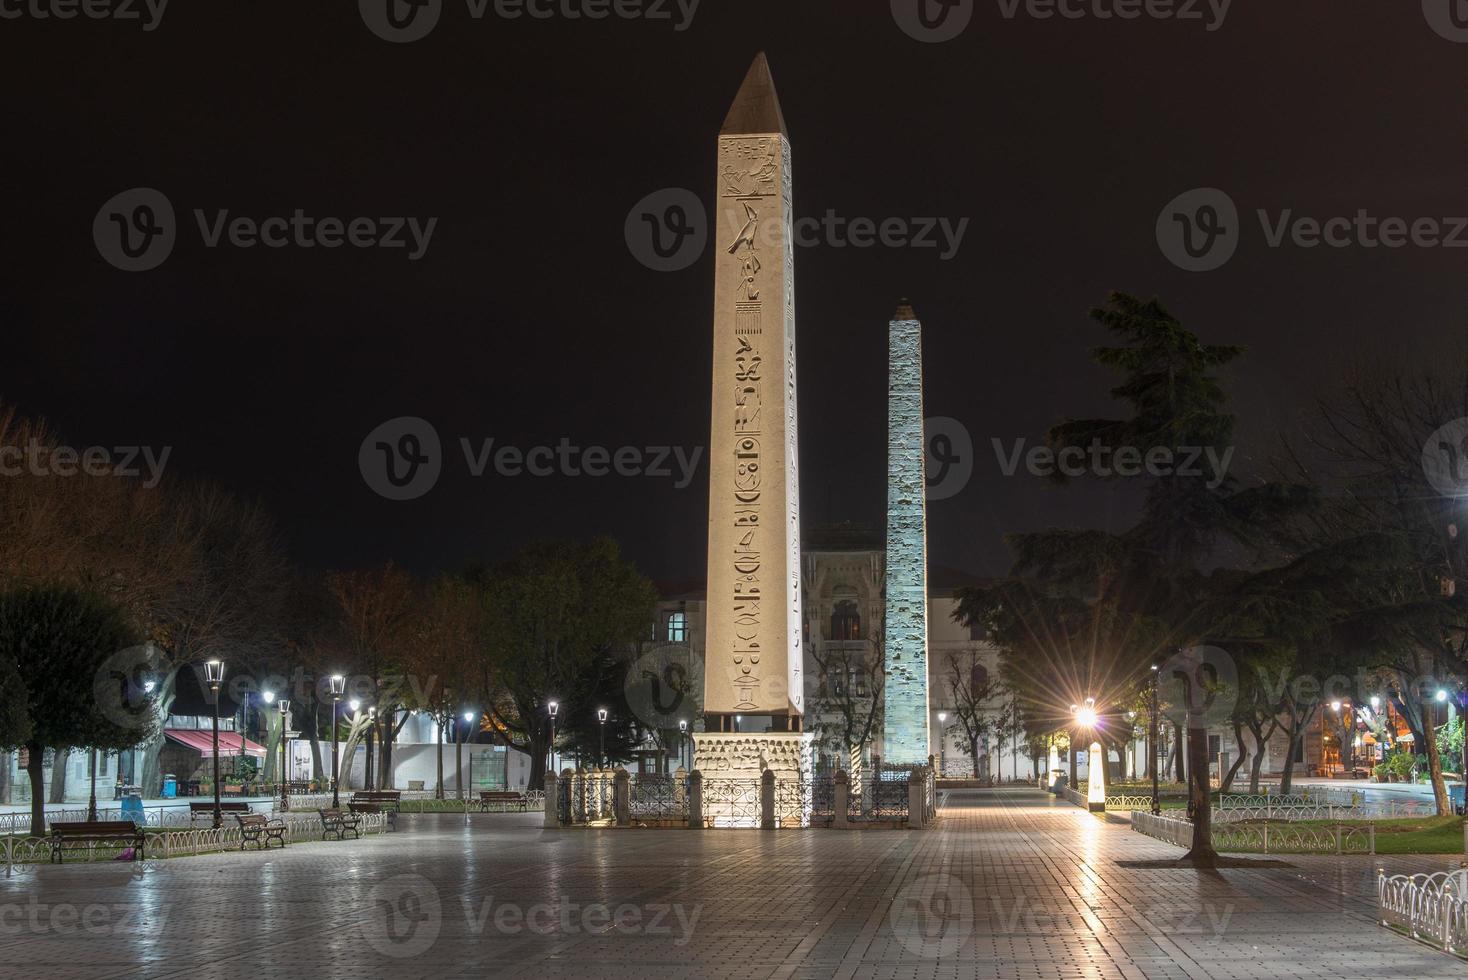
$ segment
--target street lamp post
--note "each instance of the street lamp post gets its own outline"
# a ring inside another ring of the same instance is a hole
[[[948,712],[941,711],[938,713],[939,729],[939,745],[940,749],[939,760],[939,776],[944,775],[946,754],[946,733],[944,729]]]
[[[599,768],[605,768],[606,764],[605,735],[605,725],[608,715],[607,709],[601,708],[597,711],[599,723],[599,755],[598,764]]]
[[[455,738],[456,792],[459,800],[463,800],[463,790],[462,747],[463,739],[458,730],[458,724],[456,718],[455,729]],[[466,725],[471,724],[475,717],[475,712],[471,710],[463,712],[462,718]]]
[[[206,663],[206,679],[211,689],[213,705],[212,718],[213,793],[213,827],[218,830],[222,825],[219,750],[219,694],[224,674],[224,663],[220,660],[211,660]]]
[[[287,733],[289,729],[289,700],[283,698],[278,701],[281,728],[280,733],[280,774],[282,810],[289,810],[289,800],[288,793],[289,783],[287,741]]]
[[[365,769],[365,787],[371,791],[377,788],[374,782],[374,750],[377,727],[377,709],[374,705],[369,707],[369,722],[367,738]]]
[[[90,794],[88,808],[88,820],[94,822],[97,818],[96,788],[97,766],[97,756],[95,748],[90,748]]]
[[[685,720],[679,720],[680,742],[679,748],[680,764],[687,772],[688,765],[685,763],[686,749],[688,738],[688,722]]]
[[[343,675],[332,675],[329,680],[332,699],[332,787],[333,809],[339,809],[339,798],[338,715],[339,703],[345,689],[345,679]]]
[[[1151,811],[1153,815],[1160,815],[1158,744],[1159,734],[1159,716],[1158,687],[1160,672],[1159,666],[1154,664],[1151,669],[1150,727],[1149,736],[1149,766],[1151,773],[1152,788]]]
[[[548,766],[554,767],[555,763],[555,723],[559,706],[557,701],[552,700],[548,704],[549,729],[548,762]]]

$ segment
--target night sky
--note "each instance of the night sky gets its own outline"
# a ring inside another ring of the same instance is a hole
[[[686,31],[669,20],[471,17],[464,0],[446,0],[437,28],[416,43],[390,44],[371,33],[355,5],[258,2],[170,4],[154,31],[133,20],[0,19],[7,205],[0,398],[53,421],[72,445],[172,447],[171,476],[212,479],[265,502],[306,567],[349,567],[393,558],[421,573],[503,555],[535,535],[612,533],[651,577],[700,580],[706,552],[707,467],[683,490],[673,478],[471,477],[458,440],[517,446],[702,447],[709,428],[713,247],[683,272],[655,272],[637,261],[623,233],[632,206],[662,188],[685,187],[712,201],[717,129],[754,54],[767,50],[793,142],[797,216],[969,221],[956,258],[932,248],[803,247],[797,255],[803,505],[806,524],[848,520],[880,525],[884,506],[886,322],[905,295],[925,322],[928,415],[961,419],[977,446],[976,475],[965,491],[929,507],[931,561],[991,575],[1007,568],[1002,533],[1059,524],[1126,526],[1131,497],[1124,491],[1002,476],[989,440],[1037,439],[1057,419],[1110,411],[1109,376],[1088,362],[1087,348],[1106,339],[1085,313],[1114,289],[1161,298],[1207,342],[1248,344],[1251,353],[1230,376],[1243,426],[1236,475],[1262,473],[1275,444],[1353,355],[1428,351],[1463,330],[1467,251],[1452,248],[1268,247],[1255,212],[1443,219],[1468,214],[1462,99],[1468,46],[1438,36],[1416,0],[1237,0],[1217,31],[1203,21],[1006,18],[1007,1],[976,2],[965,33],[948,43],[921,43],[900,30],[886,0],[704,0]],[[237,217],[437,218],[429,248],[414,262],[407,248],[205,247],[193,209]],[[382,499],[358,472],[358,447],[377,425],[403,415],[431,421],[448,456],[436,488],[410,503]],[[1167,202],[1199,186],[1225,189],[1244,215],[1237,255],[1215,272],[1184,272],[1163,255],[1154,229]],[[165,262],[149,272],[120,272],[100,254],[92,224],[106,200],[135,186],[159,189],[177,211],[177,243]]]

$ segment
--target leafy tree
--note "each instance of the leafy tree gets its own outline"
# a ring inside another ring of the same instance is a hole
[[[1091,315],[1121,343],[1093,350],[1093,359],[1123,376],[1110,393],[1128,407],[1126,417],[1061,421],[1047,433],[1047,444],[1059,460],[1075,461],[1109,448],[1114,466],[1097,477],[1134,480],[1144,489],[1140,520],[1123,532],[1066,528],[1012,535],[1006,540],[1016,557],[1009,576],[992,587],[961,591],[959,615],[965,622],[985,628],[1004,651],[1003,675],[1031,718],[1055,730],[1069,725],[1069,705],[1094,696],[1101,707],[1131,698],[1152,665],[1210,640],[1221,617],[1212,570],[1225,547],[1260,549],[1272,543],[1271,526],[1309,499],[1304,488],[1277,484],[1243,487],[1228,473],[1235,419],[1224,410],[1226,395],[1216,372],[1242,355],[1242,347],[1204,345],[1156,300],[1146,301],[1118,293]],[[1211,867],[1218,859],[1211,842],[1207,744],[1204,714],[1187,711],[1190,790],[1197,814],[1192,847],[1184,861]],[[1131,474],[1167,451],[1175,466]],[[1197,699],[1205,693],[1194,686],[1176,693]],[[1057,466],[1054,478],[1063,484],[1073,479]]]
[[[874,639],[871,645],[848,642],[836,642],[809,646],[817,675],[808,679],[813,689],[808,702],[808,713],[817,720],[816,729],[820,749],[837,755],[842,768],[851,765],[847,760],[860,758],[875,737],[881,724],[885,681],[885,662],[880,639]]]
[[[613,677],[620,684],[625,674],[616,672],[617,652],[630,648],[646,629],[657,597],[655,588],[620,553],[614,540],[599,538],[587,543],[556,541],[531,544],[503,564],[469,573],[484,607],[485,627],[475,664],[478,689],[490,693],[486,705],[489,726],[507,744],[531,756],[530,786],[542,785],[548,746],[548,701],[560,701],[556,732],[578,732],[570,737],[585,748],[587,721],[596,728],[596,711],[610,695],[607,686]],[[618,715],[617,724],[634,727],[630,710]],[[609,751],[614,743],[612,731],[608,731]]]
[[[25,712],[30,731],[12,724],[6,735],[7,748],[24,744],[31,787],[33,836],[44,835],[43,755],[46,748],[78,748],[117,750],[132,747],[151,735],[155,717],[150,705],[144,711],[120,711],[124,694],[115,688],[125,682],[111,672],[114,655],[135,645],[138,637],[120,609],[96,596],[64,586],[31,586],[0,593],[0,661],[9,662],[25,681]]]

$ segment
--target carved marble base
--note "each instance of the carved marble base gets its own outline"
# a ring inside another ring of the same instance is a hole
[[[773,771],[775,780],[774,816],[777,827],[803,827],[809,825],[812,796],[813,749],[814,733],[694,733],[694,765],[703,777],[703,804],[707,827],[761,827],[760,785],[766,770]]]

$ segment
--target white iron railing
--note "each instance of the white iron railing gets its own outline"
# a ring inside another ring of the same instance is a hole
[[[1460,956],[1468,956],[1468,871],[1454,871],[1431,874],[1378,876],[1378,906],[1380,923],[1389,928],[1394,928]]]
[[[1266,822],[1258,824],[1215,824],[1210,832],[1214,846],[1219,852],[1256,853],[1375,854],[1375,825],[1355,826],[1341,823],[1317,827],[1295,826],[1278,827]],[[1131,817],[1133,830],[1182,847],[1192,847],[1193,824],[1185,819],[1133,810]]]
[[[218,828],[162,830],[145,830],[144,857],[148,859],[171,858],[240,849],[245,840],[237,821],[231,821],[235,825]],[[52,857],[51,839],[47,837],[21,836],[0,837],[0,855],[8,877],[15,867],[50,863]],[[322,827],[319,815],[287,814],[275,817],[286,825],[284,839],[293,844],[322,841]],[[65,848],[63,861],[82,859],[87,862],[119,860],[123,851],[132,845],[124,843],[92,842],[83,847],[73,843]],[[388,814],[364,814],[358,827],[361,835],[385,833],[389,828]]]

